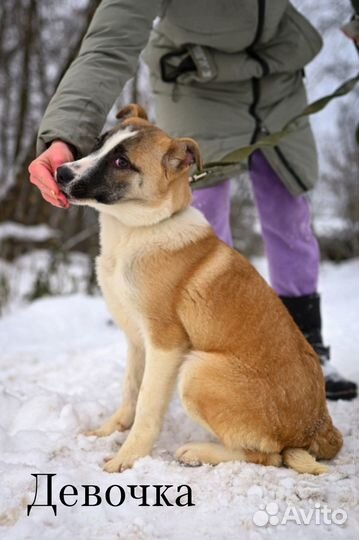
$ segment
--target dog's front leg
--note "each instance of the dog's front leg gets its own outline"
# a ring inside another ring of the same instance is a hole
[[[122,401],[121,405],[118,409],[100,428],[86,433],[88,435],[93,435],[101,437],[110,435],[115,431],[124,431],[130,428],[134,420],[138,395],[143,375],[145,354],[143,345],[139,343],[135,343],[128,339],[128,346],[126,367],[123,382]]]
[[[116,455],[104,465],[104,469],[108,472],[115,472],[124,470],[131,467],[136,460],[149,454],[160,433],[163,419],[183,356],[183,352],[176,350],[164,351],[150,346],[146,351],[145,370],[138,398],[134,423],[126,441]]]

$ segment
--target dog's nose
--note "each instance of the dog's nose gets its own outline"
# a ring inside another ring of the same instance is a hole
[[[62,186],[66,186],[74,177],[75,176],[73,172],[68,166],[64,165],[58,168],[57,167],[56,176],[57,182]]]

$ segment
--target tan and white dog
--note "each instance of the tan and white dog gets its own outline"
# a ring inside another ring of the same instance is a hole
[[[180,396],[186,412],[218,439],[218,443],[189,443],[178,449],[176,457],[186,464],[217,463],[235,460],[278,466],[283,463],[299,472],[318,474],[327,469],[314,458],[331,459],[342,447],[342,435],[333,425],[327,409],[322,372],[317,357],[276,295],[255,270],[242,256],[218,239],[202,214],[190,206],[189,169],[195,161],[200,168],[199,148],[193,139],[173,139],[148,122],[145,112],[137,105],[130,105],[119,113],[120,124],[101,138],[97,149],[87,157],[64,165],[57,172],[57,181],[71,203],[90,205],[100,212],[100,235],[101,253],[97,260],[98,280],[113,318],[126,334],[128,342],[128,355],[121,406],[109,420],[90,434],[100,436],[130,429],[127,439],[117,453],[104,467],[107,472],[121,471],[132,466],[137,459],[150,453],[159,435],[164,415],[177,378]]]

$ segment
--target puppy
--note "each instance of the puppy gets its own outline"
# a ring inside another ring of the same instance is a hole
[[[149,122],[144,111],[138,105],[130,105],[118,113],[119,125],[102,136],[96,149],[86,157],[64,165],[57,170],[57,182],[72,204],[92,206],[100,213],[100,255],[97,259],[98,281],[113,318],[127,336],[128,354],[121,406],[112,417],[90,435],[106,436],[115,431],[130,430],[127,439],[118,452],[103,468],[109,472],[121,471],[132,466],[137,459],[149,454],[159,435],[164,416],[176,379],[182,403],[187,413],[218,439],[218,443],[187,443],[176,452],[177,459],[185,464],[217,463],[235,460],[278,466],[283,463],[299,472],[322,473],[327,469],[314,459],[332,459],[342,447],[342,436],[333,425],[327,409],[322,372],[316,355],[297,327],[280,300],[248,261],[217,238],[203,215],[191,206],[189,171],[193,164],[201,167],[199,148],[194,139],[173,139]]]

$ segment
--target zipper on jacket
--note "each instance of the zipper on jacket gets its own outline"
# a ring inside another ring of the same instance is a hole
[[[252,43],[246,50],[249,56],[256,60],[261,66],[263,71],[262,76],[265,76],[269,74],[269,66],[257,53],[254,48],[260,39],[263,31],[265,15],[265,0],[257,0],[258,10],[258,16],[257,27],[255,37]],[[268,133],[267,129],[263,128],[261,119],[257,113],[257,108],[261,95],[261,87],[259,78],[252,78],[251,81],[253,97],[253,101],[249,108],[249,114],[255,119],[255,127],[249,144],[255,143],[260,132]],[[273,148],[278,157],[300,187],[305,191],[307,191],[307,187],[289,163],[277,145]],[[249,157],[249,168],[250,166],[251,157]]]
[[[298,184],[304,191],[308,191],[308,188],[294,170],[281,151],[278,146],[274,146],[273,148],[279,158]]]
[[[267,63],[258,55],[254,49],[255,46],[261,38],[263,31],[265,15],[265,0],[257,0],[258,12],[257,26],[255,36],[251,44],[247,49],[247,54],[261,64],[263,72],[263,76],[269,74],[269,69]],[[249,144],[253,144],[262,128],[261,124],[261,120],[258,115],[256,110],[260,99],[261,91],[259,78],[252,78],[251,80],[253,97],[253,101],[249,108],[249,114],[255,119],[255,127]]]
[[[249,114],[254,118],[255,122],[255,127],[250,140],[250,144],[254,143],[261,129],[261,120],[257,113],[256,109],[260,98],[260,83],[258,78],[252,78],[251,80],[253,99],[252,103],[249,108]]]

